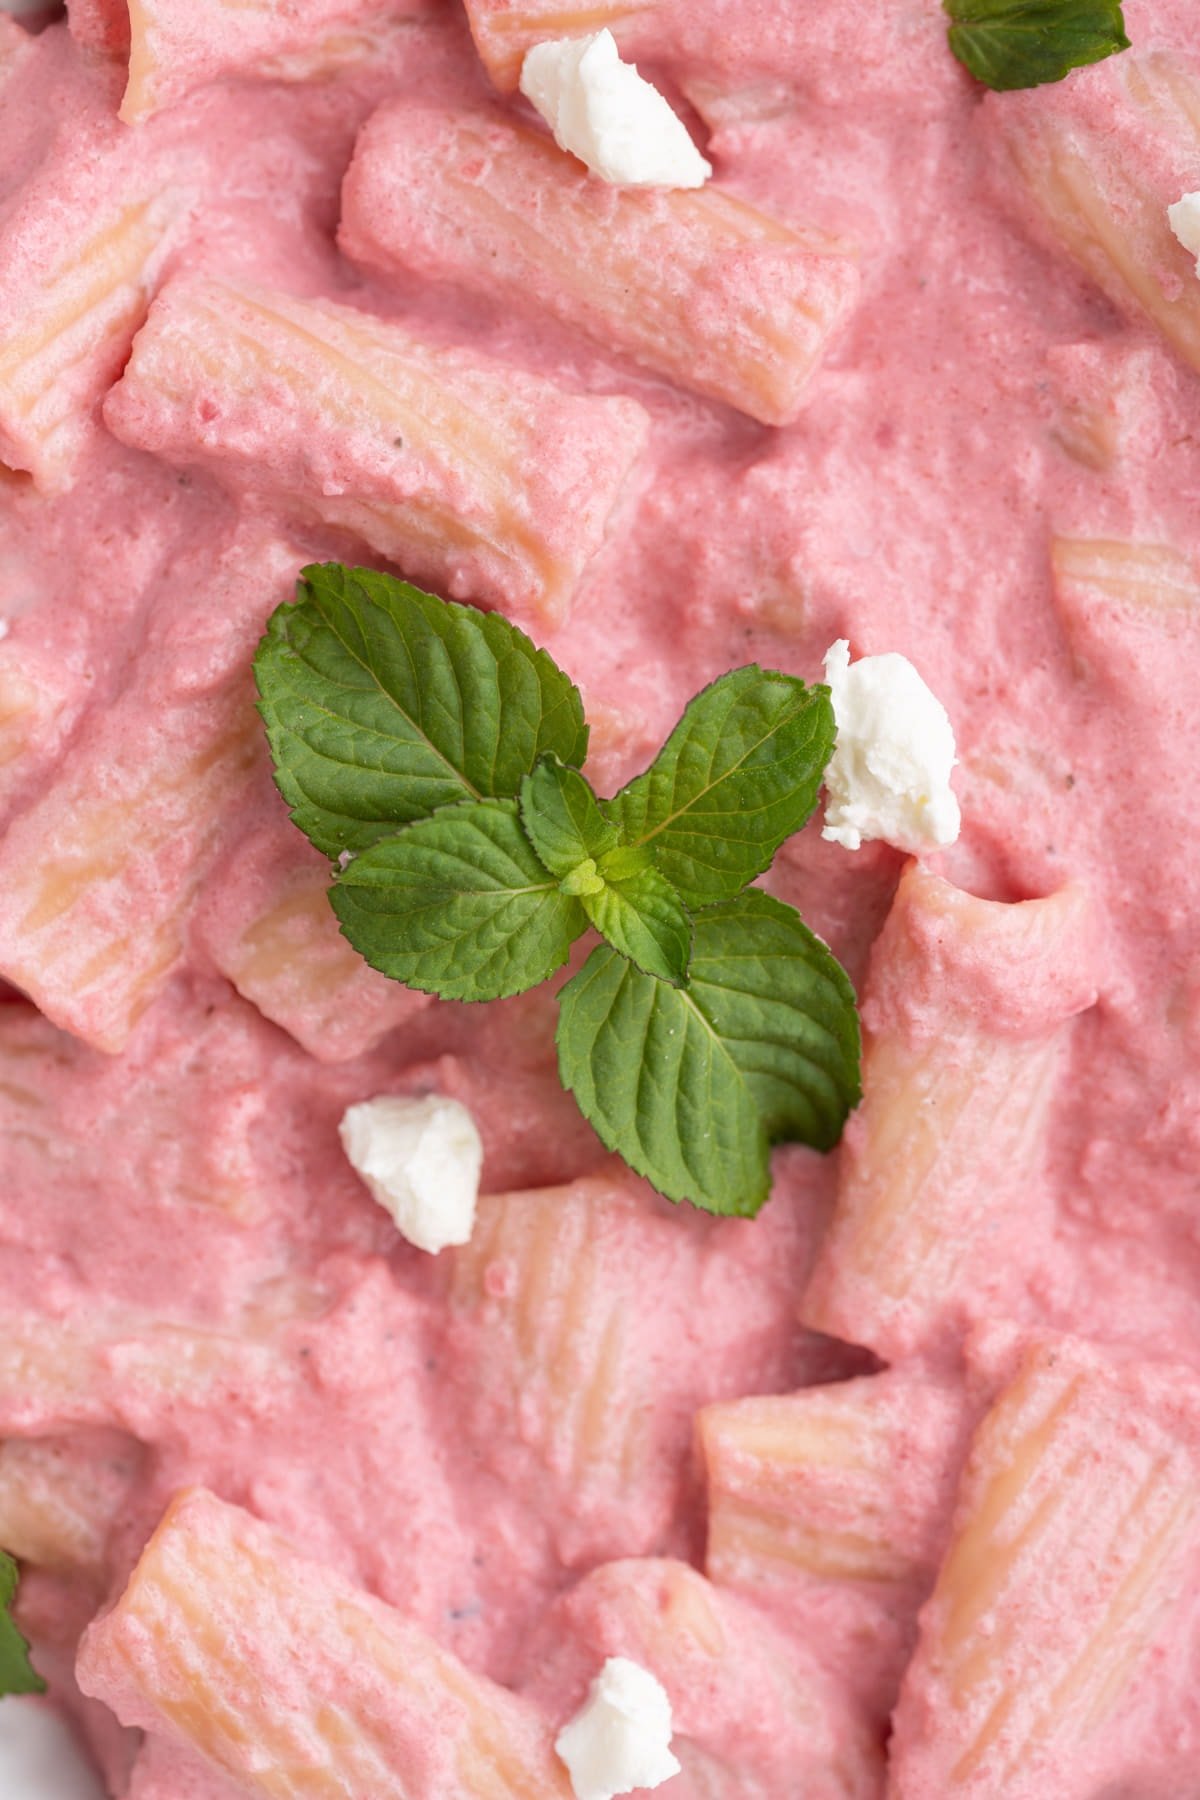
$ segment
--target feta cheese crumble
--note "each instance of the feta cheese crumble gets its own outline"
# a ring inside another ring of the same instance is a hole
[[[880,839],[911,853],[954,843],[960,830],[960,809],[950,784],[956,749],[952,726],[944,708],[905,656],[893,653],[864,657],[851,666],[847,639],[832,644],[823,659],[837,726],[836,748],[824,775],[827,794],[823,837],[856,851],[864,841]]]
[[[1167,207],[1167,215],[1172,231],[1184,248],[1197,258],[1196,274],[1200,278],[1200,190],[1183,194],[1180,200]]]
[[[438,1095],[422,1097],[380,1096],[349,1107],[340,1123],[340,1136],[347,1158],[405,1238],[419,1248],[435,1254],[446,1246],[466,1244],[473,1229],[483,1155],[482,1141],[471,1114],[459,1101]]]
[[[521,90],[550,126],[560,147],[579,158],[594,173],[613,185],[700,188],[713,171],[664,97],[629,64],[621,60],[611,31],[604,29],[592,36],[546,41],[533,47],[526,53],[520,79]]]
[[[656,1788],[680,1771],[681,1765],[669,1749],[673,1725],[668,1695],[654,1675],[631,1659],[611,1656],[591,1684],[586,1702],[555,1740],[555,1750],[568,1769],[577,1800],[610,1800],[635,1790]]]

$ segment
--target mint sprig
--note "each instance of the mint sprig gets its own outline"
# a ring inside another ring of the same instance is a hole
[[[603,1141],[664,1194],[721,1214],[753,1216],[769,1195],[769,1146],[784,1140],[830,1149],[859,1093],[859,1032],[852,988],[838,963],[789,906],[747,886],[812,811],[835,735],[828,689],[752,665],[720,677],[692,701],[650,768],[610,800],[599,800],[581,771],[588,740],[580,696],[566,675],[507,620],[436,598],[388,576],[331,563],[303,570],[296,601],[275,610],[254,664],[278,784],[299,827],[337,864],[329,897],[345,936],[374,968],[426,993],[468,1002],[515,995],[551,977],[590,925],[605,940],[561,992],[557,1041],[560,1076]]]
[[[951,51],[976,79],[994,90],[1022,89],[1059,81],[1075,68],[1095,63],[1130,47],[1119,0],[943,0],[944,9],[952,22],[948,34]]]
[[[40,1693],[45,1691],[45,1683],[32,1667],[27,1643],[11,1617],[11,1608],[18,1588],[18,1572],[15,1560],[0,1550],[0,1696]]]

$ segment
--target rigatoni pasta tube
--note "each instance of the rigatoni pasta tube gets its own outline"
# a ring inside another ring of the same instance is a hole
[[[56,1197],[59,1207],[87,1212],[97,1208],[110,1180],[118,1145],[122,1184],[165,1221],[164,1232],[171,1235],[205,1218],[243,1226],[260,1219],[277,1200],[274,1180],[266,1172],[259,1139],[271,1106],[273,1068],[280,1068],[273,1036],[249,1007],[233,1006],[208,1015],[179,1031],[150,1029],[139,1047],[120,1064],[52,1026],[42,1014],[27,1006],[0,1007],[0,1192],[31,1193],[47,1164],[70,1170]],[[136,1273],[125,1292],[138,1293]]]
[[[920,25],[920,15],[878,6],[865,34],[863,21],[837,6],[814,15],[812,7],[780,7],[767,0],[635,0],[463,0],[475,45],[494,84],[504,92],[517,87],[524,56],[534,45],[548,39],[585,36],[607,28],[613,35],[624,58],[666,67],[691,98],[698,80],[713,94],[730,93],[763,79],[786,90],[789,76],[818,69],[830,50],[831,21],[841,61],[851,46],[862,54],[861,76],[889,50],[912,49],[914,27]]]
[[[699,1412],[697,1424],[707,1478],[708,1522],[706,1569],[712,1580],[748,1591],[781,1594],[821,1580],[915,1585],[933,1577],[952,1488],[961,1406],[948,1387],[894,1371],[784,1395],[749,1397],[712,1405]]]
[[[352,531],[414,579],[430,581],[444,595],[497,603],[550,624],[561,618],[588,561],[600,545],[618,494],[646,439],[647,415],[630,399],[573,395],[542,379],[412,334],[405,327],[352,308],[204,277],[192,277],[167,286],[138,337],[123,377],[107,399],[104,416],[117,437],[173,462],[209,465],[236,489],[267,493],[301,515]]]
[[[524,1441],[542,1466],[538,1486],[559,1496],[560,1551],[571,1561],[589,1558],[615,1541],[614,1516],[627,1515],[630,1486],[653,1483],[662,1471],[650,1468],[650,1395],[635,1344],[633,1298],[623,1246],[631,1240],[639,1210],[635,1197],[615,1183],[588,1179],[569,1186],[492,1196],[482,1201],[471,1243],[452,1252],[449,1299],[457,1314],[475,1323],[476,1385],[481,1426],[490,1438],[502,1418],[504,1436]],[[491,1272],[497,1265],[512,1272],[504,1292],[495,1292]],[[687,1261],[687,1246],[676,1244]]]
[[[102,1575],[108,1535],[127,1510],[133,1485],[141,1470],[142,1447],[122,1433],[86,1432],[61,1436],[10,1438],[0,1441],[0,1544],[12,1555],[44,1569],[89,1577]]]
[[[306,0],[303,6],[280,5],[277,0],[127,0],[129,17],[129,75],[120,115],[126,122],[137,123],[207,83],[230,76],[317,80],[345,61],[370,49],[383,22],[429,10],[431,0]]]
[[[1056,596],[1068,620],[1091,600],[1149,615],[1200,614],[1200,578],[1192,559],[1171,545],[1090,538],[1056,538],[1051,550]]]
[[[1047,231],[1125,312],[1144,313],[1186,363],[1200,370],[1200,284],[1194,279],[1194,258],[1174,239],[1166,208],[1194,186],[1200,146],[1200,81],[1182,59],[1163,52],[1118,58],[1088,80],[1109,88],[1108,117],[1102,130],[1097,127],[1094,105],[1080,108],[1077,85],[988,99],[984,109],[986,127],[996,147],[998,169],[1005,184],[1018,178]]]
[[[89,715],[57,777],[8,830],[0,847],[0,973],[23,989],[53,1021],[107,1052],[124,1048],[140,1016],[160,991],[183,949],[184,918],[219,841],[262,764],[261,732],[244,663],[272,600],[288,588],[299,560],[289,547],[250,529],[215,562],[206,557],[209,592],[148,635],[137,677],[113,705]],[[171,579],[182,580],[186,571],[178,564]]]
[[[456,1366],[461,1374],[457,1432],[484,1466],[547,1513],[549,1536],[565,1565],[585,1568],[608,1556],[649,1551],[666,1541],[692,1479],[693,1423],[697,1407],[760,1382],[779,1386],[794,1366],[794,1303],[789,1281],[767,1266],[777,1241],[767,1223],[756,1240],[731,1221],[672,1213],[640,1183],[613,1170],[564,1185],[482,1196],[470,1244],[443,1252]],[[725,1282],[756,1281],[757,1316],[729,1333],[714,1319],[705,1356],[677,1359],[671,1354],[709,1304],[710,1284],[718,1264]]]
[[[770,425],[793,420],[830,338],[857,301],[857,266],[822,234],[802,232],[712,185],[693,191],[621,191],[593,178],[544,134],[492,111],[453,111],[401,102],[381,108],[363,130],[344,187],[340,243],[348,256],[365,265],[459,283],[500,300],[530,301],[681,385],[726,403]]]
[[[97,762],[84,760],[9,830],[3,850],[3,901],[0,907],[0,968],[53,1018],[103,1050],[119,1051],[171,972],[182,948],[182,915],[193,894],[192,868],[177,857],[180,838],[195,838],[199,859],[224,809],[235,805],[259,754],[249,694],[230,720],[207,740],[189,739],[188,749],[166,733],[159,741],[163,761],[148,759],[113,771],[107,798],[94,801]],[[163,880],[169,863],[182,879]]]
[[[554,1800],[571,1800],[570,1783],[553,1753],[550,1727],[532,1707],[470,1671],[404,1617],[326,1567],[303,1558],[267,1526],[202,1489],[175,1499],[112,1610],[88,1630],[77,1668],[83,1690],[105,1701],[123,1719],[197,1750],[246,1789],[279,1800]]]
[[[572,0],[465,0],[467,17],[478,53],[494,83],[502,90],[516,89],[525,53],[535,44],[550,39],[587,35],[608,28],[624,50],[631,37],[638,42],[644,30],[651,30],[672,11],[671,0]]]
[[[670,1696],[673,1728],[672,1749],[683,1767],[676,1792],[709,1800],[879,1800],[883,1775],[880,1743],[859,1694],[838,1681],[824,1664],[820,1648],[781,1630],[765,1613],[678,1560],[653,1557],[624,1559],[590,1570],[546,1613],[526,1652],[526,1691],[549,1708],[564,1694],[585,1695],[589,1680],[608,1655],[626,1656],[652,1673]]]
[[[339,930],[328,899],[329,863],[310,847],[278,812],[273,803],[260,828],[241,832],[211,877],[195,931],[221,973],[266,1017],[286,1031],[312,1056],[325,1063],[344,1062],[372,1048],[387,1032],[432,1004],[429,997],[388,979],[369,967]]]
[[[1171,1780],[1171,1738],[1157,1709],[1137,1705],[1132,1685],[1151,1657],[1168,1667],[1179,1601],[1194,1588],[1200,1539],[1200,1390],[1191,1371],[1105,1359],[1085,1345],[1067,1339],[1031,1348],[976,1435],[961,1485],[956,1524],[896,1712],[888,1794],[898,1800],[936,1793],[948,1800],[1087,1800],[1103,1792],[1123,1791],[1122,1776],[1137,1771],[1128,1792],[1185,1793],[1194,1774],[1177,1763]],[[1170,1682],[1160,1685],[1159,1702],[1168,1701]]]
[[[82,142],[47,160],[43,203],[20,207],[0,231],[0,462],[30,474],[42,491],[57,492],[69,487],[92,428],[93,409],[118,374],[190,204],[188,185],[165,169],[158,179],[143,172],[136,180],[116,151],[106,157]]]
[[[1019,1283],[1033,1256],[1049,1197],[1042,1181],[1043,1125],[1064,1050],[1067,1022],[1095,1000],[1100,957],[1092,908],[1083,889],[1070,886],[1049,897],[1010,904],[977,899],[916,864],[909,864],[873,953],[864,1000],[864,1101],[848,1127],[841,1151],[836,1209],[803,1303],[803,1319],[814,1327],[867,1345],[889,1359],[956,1339],[979,1310],[1004,1311],[1013,1295],[999,1283]]]
[[[125,1310],[111,1309],[62,1321],[49,1333],[41,1313],[7,1311],[0,1329],[0,1435],[57,1432],[77,1426],[129,1425],[131,1431],[165,1406],[219,1405],[244,1388],[265,1392],[282,1367],[278,1349],[263,1338],[163,1322]]]

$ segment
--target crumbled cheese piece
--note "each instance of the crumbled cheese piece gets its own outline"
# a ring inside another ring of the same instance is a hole
[[[340,1135],[346,1155],[378,1203],[390,1214],[401,1234],[417,1247],[435,1254],[446,1246],[466,1244],[473,1229],[483,1153],[479,1132],[469,1111],[455,1099],[434,1095],[423,1097],[382,1096],[351,1106],[342,1117]]]
[[[847,640],[833,643],[823,659],[837,726],[837,745],[824,775],[827,794],[823,837],[854,851],[866,840],[881,839],[911,853],[954,843],[960,830],[960,809],[949,783],[956,758],[954,733],[946,711],[905,656],[893,653],[864,657],[851,666]]]
[[[1178,202],[1167,207],[1167,215],[1172,231],[1184,248],[1197,257],[1197,274],[1200,278],[1200,190],[1184,194]]]
[[[697,188],[713,173],[665,98],[630,65],[621,60],[611,31],[604,29],[591,36],[547,41],[534,46],[526,53],[520,79],[521,90],[550,126],[560,147],[579,158],[594,173],[613,185]]]
[[[668,1695],[654,1675],[631,1659],[611,1656],[591,1684],[586,1702],[555,1740],[555,1750],[568,1769],[577,1800],[610,1800],[635,1790],[655,1788],[680,1771],[681,1765],[669,1749],[673,1723]]]

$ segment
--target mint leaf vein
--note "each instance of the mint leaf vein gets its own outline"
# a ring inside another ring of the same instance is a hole
[[[648,847],[659,870],[692,907],[732,896],[767,868],[780,845],[805,823],[816,802],[823,772],[834,744],[834,721],[827,687],[808,688],[796,678],[750,665],[721,677],[691,701],[652,766],[605,805],[605,814],[619,827],[624,843]]]
[[[609,949],[598,951],[560,995],[559,1073],[601,1138],[666,1195],[713,1211],[752,1215],[765,1200],[769,1185],[768,1142],[798,1139],[822,1150],[836,1143],[847,1112],[859,1099],[859,1035],[852,990],[842,968],[792,909],[766,894],[752,890],[697,913],[688,985],[683,992],[625,965]],[[641,1066],[633,1062],[628,1041],[639,1023],[649,1049]],[[686,1147],[678,1126],[687,1118]]]
[[[587,927],[580,901],[562,893],[558,882],[540,863],[521,829],[515,800],[490,799],[453,805],[370,847],[349,865],[331,891],[332,905],[346,937],[374,968],[412,987],[447,999],[476,1000],[510,997],[544,981],[566,960],[572,943]]]
[[[586,755],[587,733],[579,692],[552,660],[506,619],[432,596],[374,571],[327,564],[304,569],[296,604],[277,608],[254,662],[262,712],[275,762],[276,779],[298,825],[316,846],[330,856],[365,849],[403,825],[460,800],[510,796],[540,755],[554,753],[573,766]]]

